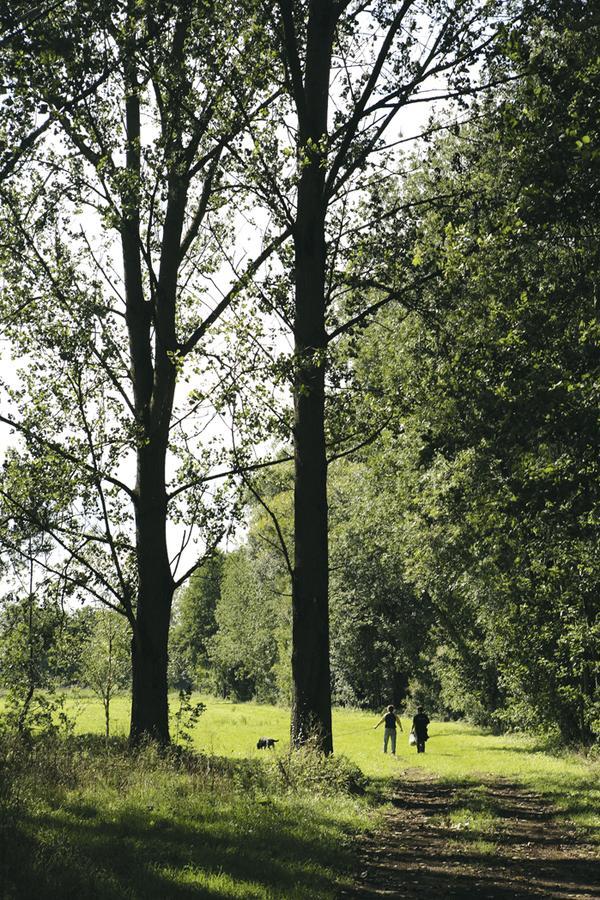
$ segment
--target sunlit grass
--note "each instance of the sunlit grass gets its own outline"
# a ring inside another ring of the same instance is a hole
[[[403,732],[398,735],[396,756],[382,754],[383,728],[373,729],[379,715],[359,710],[333,709],[333,735],[335,752],[347,756],[368,778],[385,779],[401,776],[407,768],[421,768],[450,782],[481,782],[501,778],[519,782],[544,795],[578,825],[600,840],[600,765],[574,753],[550,753],[540,738],[517,734],[499,736],[486,733],[463,722],[433,722],[430,727],[430,737],[425,754],[418,754],[408,743],[410,719],[402,718]],[[262,736],[278,738],[277,753],[283,753],[289,746],[289,710],[255,703],[237,703],[208,696],[195,696],[193,701],[202,700],[207,707],[191,734],[194,748],[208,753],[236,758],[261,758],[265,752],[256,750],[256,740]],[[89,695],[71,695],[67,704],[70,713],[76,716],[77,732],[101,731],[103,724],[99,702]],[[119,734],[127,734],[130,708],[128,697],[118,697],[113,704],[113,731]],[[177,699],[174,694],[171,699],[172,708],[176,707]]]
[[[65,708],[74,717],[76,734],[95,732],[98,737],[27,745],[0,741],[0,771],[4,756],[11,781],[0,794],[0,880],[5,888],[2,899],[72,897],[127,898],[220,897],[292,898],[334,898],[341,884],[349,883],[354,862],[353,836],[374,824],[378,816],[369,798],[340,789],[347,770],[332,761],[325,766],[316,753],[290,759],[283,753],[258,753],[256,738],[288,725],[288,712],[251,704],[247,706],[214,702],[206,697],[205,732],[196,729],[196,749],[204,751],[198,758],[163,757],[151,748],[132,758],[122,737],[104,743],[101,706],[90,694],[70,693]],[[126,733],[130,704],[120,697],[113,707],[113,732]]]
[[[433,722],[430,727],[430,738],[424,754],[417,754],[407,743],[407,722],[403,720],[405,734],[399,736],[396,759],[384,757],[380,750],[378,732],[369,733],[369,725],[374,719],[362,713],[338,711],[335,720],[340,736],[336,743],[337,750],[346,754],[369,776],[388,775],[395,771],[401,779],[403,770],[418,768],[434,774],[451,783],[464,783],[476,785],[501,778],[524,785],[546,797],[567,818],[586,831],[589,837],[600,842],[600,763],[573,752],[551,753],[539,738],[525,735],[491,735],[463,722],[451,723]],[[341,735],[350,730],[351,722],[355,727],[355,733]]]
[[[364,796],[322,786],[319,760],[298,764],[289,755],[289,710],[252,703],[240,704],[211,697],[193,697],[207,706],[191,733],[193,749],[201,752],[197,770],[190,771],[147,754],[132,762],[125,749],[130,710],[128,697],[116,697],[110,715],[114,741],[106,747],[101,737],[104,725],[101,703],[86,692],[68,692],[65,709],[74,720],[76,735],[97,734],[95,745],[88,740],[65,762],[45,755],[15,775],[15,792],[0,797],[0,841],[5,847],[4,864],[20,884],[6,898],[68,896],[153,898],[194,896],[225,898],[333,898],[342,883],[347,883],[356,860],[353,841],[357,833],[376,825],[394,779],[413,778],[417,769],[453,784],[455,802],[442,824],[456,835],[456,841],[485,856],[495,853],[495,837],[502,826],[485,786],[499,778],[537,790],[594,837],[600,835],[600,798],[599,765],[575,754],[553,755],[535,738],[515,735],[496,737],[462,723],[432,722],[426,754],[418,754],[408,744],[409,719],[404,718],[395,756],[382,754],[383,729],[373,730],[380,714],[346,709],[333,710],[333,733],[336,758],[343,755],[372,781],[370,791]],[[258,751],[255,744],[261,735],[278,739],[275,751]]]
[[[363,711],[347,709],[333,709],[333,735],[335,752],[346,756],[370,778],[402,777],[402,771],[408,768],[421,768],[448,781],[457,782],[467,780],[476,783],[501,778],[517,781],[545,795],[577,824],[600,835],[600,765],[574,753],[551,754],[539,738],[523,735],[491,735],[463,722],[433,722],[430,727],[430,737],[425,754],[417,754],[414,747],[408,746],[409,719],[402,718],[403,732],[398,735],[397,756],[382,754],[382,728],[373,730],[379,715]],[[283,753],[289,746],[289,709],[253,703],[237,703],[208,696],[195,695],[193,701],[203,700],[207,708],[191,733],[194,748],[209,754],[221,755],[236,759],[261,758],[265,752],[256,750],[257,739],[262,736],[278,738],[277,753]],[[87,692],[73,692],[68,695],[67,710],[75,719],[77,733],[101,732],[104,727],[100,702]],[[121,696],[112,701],[111,728],[113,735],[127,735],[129,725],[130,705],[128,697]],[[171,710],[177,707],[177,696],[171,696]]]

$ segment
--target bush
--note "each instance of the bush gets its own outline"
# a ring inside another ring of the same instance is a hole
[[[274,753],[267,760],[267,768],[277,788],[302,793],[307,792],[313,794],[318,793],[326,795],[337,794],[350,794],[364,793],[367,781],[359,768],[342,755],[333,755],[325,756],[317,747],[316,741],[310,741],[299,750],[291,750],[285,755]]]

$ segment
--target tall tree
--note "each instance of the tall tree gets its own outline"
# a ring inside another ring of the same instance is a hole
[[[215,459],[198,438],[210,425],[210,394],[224,373],[214,375],[213,359],[201,352],[211,329],[234,302],[247,278],[258,269],[282,237],[266,238],[254,259],[232,269],[226,263],[232,230],[226,226],[225,207],[238,188],[226,177],[231,154],[240,150],[243,130],[270,101],[271,79],[260,62],[263,34],[253,3],[120,0],[66,0],[49,6],[44,16],[27,16],[28,4],[21,4],[21,25],[0,48],[5,79],[14,101],[48,111],[53,131],[27,168],[20,166],[2,187],[2,319],[15,356],[25,356],[21,385],[7,384],[1,421],[19,434],[26,450],[12,455],[5,472],[2,496],[10,515],[25,517],[52,537],[57,553],[52,569],[80,592],[109,605],[127,618],[132,628],[132,740],[148,735],[169,740],[167,701],[167,643],[173,591],[199,563],[180,572],[195,524],[209,553],[226,530],[224,493],[210,492],[206,478]],[[167,523],[179,522],[183,541],[177,550],[168,547]],[[193,370],[200,386],[186,397],[182,387]],[[27,491],[33,471],[45,487]],[[216,277],[226,289],[212,292]],[[48,502],[40,513],[40,489]]]
[[[411,291],[411,283],[393,286],[373,282],[363,271],[362,292],[354,291],[355,306],[340,303],[349,288],[348,262],[352,255],[353,239],[364,229],[376,227],[378,210],[372,210],[369,222],[350,223],[355,199],[371,180],[382,178],[373,162],[385,152],[384,135],[407,108],[433,99],[464,98],[471,90],[469,70],[492,47],[496,31],[513,15],[512,3],[466,2],[365,2],[357,0],[278,0],[272,15],[273,40],[284,74],[287,104],[281,121],[254,134],[260,192],[275,216],[291,230],[293,245],[292,257],[284,259],[292,283],[293,303],[279,303],[280,312],[293,329],[294,353],[293,378],[294,415],[295,501],[293,584],[293,704],[291,730],[294,744],[300,744],[316,731],[323,752],[332,751],[329,654],[326,378],[333,348],[339,336],[363,323],[383,304]],[[351,439],[347,431],[329,439],[348,449]]]

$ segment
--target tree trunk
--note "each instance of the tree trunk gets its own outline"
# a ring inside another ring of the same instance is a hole
[[[138,449],[138,499],[136,513],[136,532],[138,579],[136,621],[132,643],[132,699],[130,739],[135,743],[146,737],[151,737],[166,745],[169,741],[167,669],[168,661],[168,637],[174,585],[168,558],[166,534],[167,503],[165,477],[166,435]]]
[[[324,362],[319,365],[305,365],[298,379],[295,401],[295,561],[292,591],[293,622],[292,629],[292,666],[293,688],[292,717],[292,739],[296,747],[314,735],[322,752],[332,752],[329,646],[328,579],[328,522],[324,420]]]
[[[327,122],[332,40],[336,14],[331,3],[312,3],[307,32],[306,68],[302,101],[298,103],[302,162],[295,230],[295,341],[296,371],[294,391],[295,503],[295,559],[292,589],[293,629],[292,670],[293,688],[291,734],[293,743],[298,746],[314,735],[322,752],[332,753],[331,702],[329,648],[327,468],[325,436],[325,356],[327,344],[325,328],[325,187]]]
[[[25,731],[25,724],[35,689],[33,684],[30,683],[25,699],[17,720],[17,730],[20,735]]]
[[[169,441],[169,431],[177,373],[171,354],[176,351],[175,326],[178,244],[185,207],[185,195],[171,189],[163,232],[159,281],[154,306],[145,300],[140,249],[140,213],[135,188],[141,177],[140,136],[141,122],[134,38],[127,58],[126,81],[130,89],[125,102],[127,130],[127,167],[131,177],[131,197],[125,190],[123,200],[124,214],[121,229],[126,297],[126,311],[138,438],[135,513],[136,520],[137,598],[132,646],[132,701],[130,739],[134,744],[149,736],[167,745],[169,740],[167,674],[169,625],[174,586],[167,549],[166,527],[167,521],[166,458]],[[133,0],[128,0],[134,20],[138,14]]]

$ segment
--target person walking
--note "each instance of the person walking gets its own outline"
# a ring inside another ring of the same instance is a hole
[[[396,713],[393,705],[389,705],[386,712],[378,723],[374,726],[374,730],[384,723],[384,731],[383,752],[387,753],[388,742],[391,743],[391,751],[394,756],[396,752],[396,743],[397,727],[403,732],[402,724]]]
[[[412,731],[416,739],[417,752],[421,753],[425,752],[425,744],[428,739],[428,727],[430,720],[424,711],[422,706],[419,706],[412,722]]]

